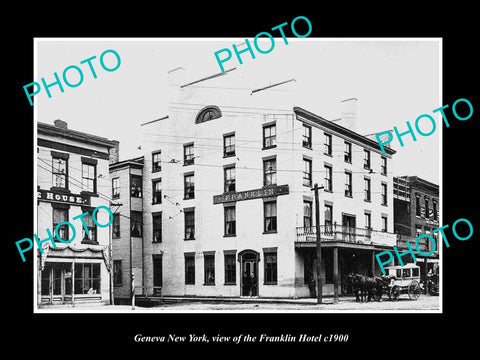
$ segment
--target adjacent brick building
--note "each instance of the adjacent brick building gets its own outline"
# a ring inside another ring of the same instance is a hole
[[[406,241],[410,241],[413,248],[417,237],[422,234],[429,234],[438,242],[439,234],[432,231],[440,226],[439,217],[439,186],[416,176],[403,176],[401,177],[394,177],[393,182],[394,214],[394,230],[398,235],[398,249],[406,249]],[[438,270],[438,245],[436,251],[430,256],[426,258],[416,254],[417,264],[422,267],[421,276],[422,280],[425,280],[428,270]],[[431,252],[433,244],[425,238],[419,241],[420,250],[425,253]],[[403,256],[402,261],[407,262],[414,262],[412,256]]]
[[[47,228],[54,234],[56,242],[49,241],[42,244],[43,254],[38,249],[36,266],[37,280],[37,304],[41,306],[45,305],[90,303],[105,304],[110,303],[110,256],[111,256],[109,227],[97,227],[92,218],[92,211],[99,205],[110,207],[110,199],[106,194],[110,189],[108,165],[110,157],[118,146],[118,142],[101,137],[69,129],[66,122],[56,119],[53,124],[37,123],[37,224],[36,233],[41,240],[48,238]],[[74,230],[65,224],[59,227],[58,236],[65,240],[75,237],[71,243],[61,243],[54,233],[55,227],[63,222],[69,222],[74,226]],[[107,224],[110,216],[105,210],[95,213],[98,224]],[[85,227],[80,219],[72,219],[84,213],[89,213],[83,217]]]

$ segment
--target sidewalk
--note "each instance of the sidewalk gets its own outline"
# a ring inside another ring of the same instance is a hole
[[[217,303],[255,303],[288,304],[293,304],[316,305],[318,300],[315,298],[275,298],[253,297],[209,297],[187,296],[178,297],[172,296],[164,296],[160,302],[161,303],[181,302],[185,303],[190,302]],[[334,304],[335,300],[333,296],[322,297],[322,304]],[[341,296],[338,301],[355,301],[355,296]]]

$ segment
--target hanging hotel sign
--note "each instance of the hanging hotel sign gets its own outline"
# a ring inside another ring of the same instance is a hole
[[[226,193],[219,195],[213,195],[213,204],[217,204],[222,203],[231,202],[261,198],[273,196],[286,195],[289,193],[289,189],[288,185],[283,185],[279,186],[265,187],[264,188],[252,190],[238,192]]]
[[[39,189],[37,192],[37,200],[41,201],[62,203],[76,205],[90,205],[90,196],[87,196],[75,194],[68,194],[52,191]]]

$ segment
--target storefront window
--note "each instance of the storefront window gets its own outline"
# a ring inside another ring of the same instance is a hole
[[[100,294],[100,264],[83,264],[75,264],[75,288],[74,290],[75,294]]]

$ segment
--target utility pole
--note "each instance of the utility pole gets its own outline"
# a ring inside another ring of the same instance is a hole
[[[319,194],[318,192],[319,188],[316,182],[313,189],[315,197],[315,211],[316,233],[316,251],[317,261],[316,266],[317,300],[317,304],[322,304],[322,291],[321,268],[321,246],[320,221],[319,198]]]

